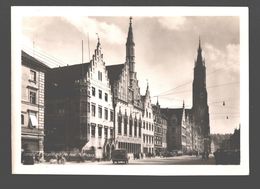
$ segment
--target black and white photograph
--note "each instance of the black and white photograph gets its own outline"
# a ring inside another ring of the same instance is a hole
[[[249,175],[248,69],[249,65],[248,50],[248,9],[244,7],[11,7],[12,66],[12,174],[56,174],[135,175]]]

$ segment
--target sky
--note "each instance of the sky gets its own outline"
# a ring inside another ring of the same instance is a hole
[[[210,125],[211,133],[233,133],[235,128],[239,128],[240,118],[240,23],[239,17],[225,16],[201,16],[173,17],[134,16],[132,21],[135,46],[135,55],[137,76],[141,90],[141,95],[145,94],[146,86],[148,81],[153,104],[157,102],[157,96],[161,107],[177,108],[181,108],[184,100],[186,108],[191,108],[192,104],[192,85],[194,64],[197,54],[198,43],[200,38],[206,67],[207,77],[206,83],[208,94],[208,101],[210,117]],[[82,39],[83,41],[83,56],[84,62],[89,62],[89,54],[92,55],[97,43],[97,35],[99,36],[106,65],[120,64],[125,62],[125,46],[129,24],[129,16],[104,17],[100,16],[83,17],[79,16],[31,16],[23,17],[22,22],[22,47],[25,51],[46,62],[50,67],[54,67],[81,63],[82,59]]]

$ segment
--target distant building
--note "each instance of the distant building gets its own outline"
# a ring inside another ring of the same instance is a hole
[[[143,135],[142,150],[145,154],[149,153],[153,154],[154,152],[154,133],[155,135],[154,126],[154,121],[153,116],[154,118],[153,112],[150,94],[149,87],[148,83],[147,86],[146,92],[144,96],[142,96],[143,108],[142,121],[143,119]]]
[[[167,150],[167,121],[165,117],[161,112],[160,106],[158,100],[157,101],[156,105],[153,105],[154,124],[154,142],[155,154],[158,155],[159,155]]]
[[[43,152],[44,148],[44,134],[45,124],[44,120],[45,106],[45,73],[49,68],[44,64],[38,60],[26,53],[26,52],[22,51],[22,83],[21,92],[22,96],[21,109],[21,127],[22,125],[21,131],[22,149],[27,148],[33,152]]]
[[[224,150],[240,150],[240,127],[239,129],[235,129],[233,134],[231,134],[229,138],[222,141],[220,148]]]
[[[168,124],[167,133],[167,150],[169,151],[178,150],[184,152],[182,153],[187,153],[194,149],[192,149],[192,118],[191,111],[186,109],[184,103],[183,104],[183,108],[175,109],[171,108],[173,109],[165,108],[161,109],[162,113],[167,117],[167,126]]]

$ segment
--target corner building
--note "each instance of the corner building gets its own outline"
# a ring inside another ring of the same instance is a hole
[[[26,53],[26,52],[22,51],[22,72],[21,70],[22,75],[21,100],[22,100],[21,105],[21,133],[22,147],[23,149],[27,148],[29,150],[33,152],[38,152],[43,153],[44,149],[44,133],[45,125],[44,121],[45,105],[45,74],[49,68],[49,67],[44,64],[38,60]]]

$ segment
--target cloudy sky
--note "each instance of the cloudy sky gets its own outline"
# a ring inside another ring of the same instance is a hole
[[[148,80],[151,91],[152,100],[155,104],[157,96],[162,107],[177,108],[182,106],[183,99],[188,109],[192,104],[192,86],[194,62],[197,54],[198,42],[200,37],[207,70],[208,103],[210,115],[211,133],[233,133],[234,128],[238,128],[240,121],[240,51],[239,17],[224,16],[196,17],[191,16],[185,17],[145,17],[135,16],[133,19],[133,28],[136,56],[136,69],[141,89],[141,93],[144,94]],[[88,40],[89,39],[90,56],[92,54],[97,42],[97,32],[100,38],[105,61],[107,65],[124,63],[125,57],[125,46],[129,22],[129,17],[100,17],[57,16],[39,17],[34,16],[23,17],[22,22],[22,43],[23,49],[34,56],[46,61],[51,67],[81,63],[82,56],[81,51],[81,42],[84,41],[84,62],[89,61]],[[222,105],[225,100],[225,106]]]

